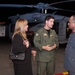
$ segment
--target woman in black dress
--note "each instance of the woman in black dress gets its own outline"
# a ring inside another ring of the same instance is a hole
[[[27,26],[28,22],[28,21],[24,19],[19,19],[16,21],[14,33],[12,37],[12,50],[14,54],[17,54],[25,52],[25,60],[11,60],[13,61],[14,71],[15,75],[32,75],[32,69],[31,56],[31,46],[26,36],[26,31],[28,31],[28,24]]]

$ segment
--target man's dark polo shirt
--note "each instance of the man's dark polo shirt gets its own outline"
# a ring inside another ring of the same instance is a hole
[[[69,71],[75,72],[75,32],[71,33],[66,47],[65,56],[65,68]]]

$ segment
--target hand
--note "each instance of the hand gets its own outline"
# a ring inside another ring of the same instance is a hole
[[[31,52],[33,56],[36,56],[37,52],[38,51],[32,50]]]
[[[24,40],[23,42],[24,46],[25,44],[28,49],[29,46],[29,41],[28,40]]]
[[[31,51],[31,52],[33,56],[33,60],[35,61],[37,52],[34,50]]]
[[[54,46],[47,45],[42,47],[42,49],[49,51],[50,51],[56,48],[56,44],[52,45]]]
[[[42,47],[44,50],[51,51],[52,49],[53,48],[49,46],[51,45],[47,45]]]

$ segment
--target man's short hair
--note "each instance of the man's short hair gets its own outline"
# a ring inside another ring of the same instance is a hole
[[[47,21],[51,19],[54,19],[54,17],[50,15],[47,15],[45,18],[44,23],[47,19]]]

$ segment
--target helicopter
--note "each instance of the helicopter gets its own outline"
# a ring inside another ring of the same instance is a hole
[[[31,8],[35,8],[41,11],[42,12],[36,12],[21,14],[22,15],[18,14],[17,15],[8,17],[8,18],[10,21],[8,27],[8,34],[9,32],[8,37],[11,38],[12,36],[14,31],[15,23],[17,19],[27,19],[29,23],[29,32],[28,30],[27,35],[31,42],[33,41],[34,33],[40,28],[44,26],[44,23],[43,22],[46,16],[48,15],[52,15],[55,19],[54,27],[53,28],[56,32],[58,35],[59,43],[62,44],[67,43],[67,38],[68,40],[67,33],[69,36],[70,32],[69,34],[69,29],[67,28],[68,24],[67,25],[69,17],[56,14],[56,13],[58,10],[70,12],[75,12],[75,11],[63,9],[61,8],[57,8],[53,6],[55,4],[67,2],[70,2],[75,1],[75,0],[71,0],[67,1],[62,1],[49,4],[47,3],[39,3],[36,5],[28,5],[14,4],[0,4],[0,7],[8,7],[13,8],[11,7],[16,8],[26,8],[24,7]],[[47,13],[48,10],[54,10],[54,12],[52,13]]]

